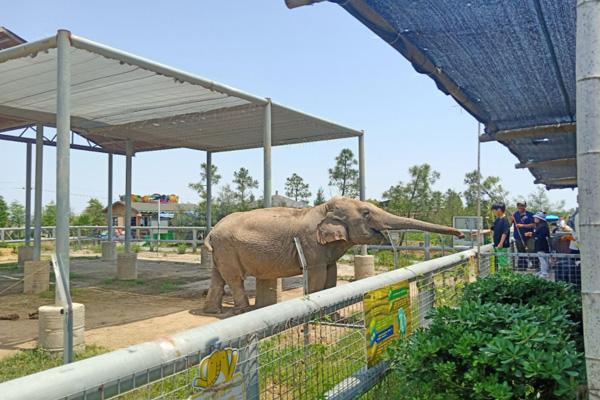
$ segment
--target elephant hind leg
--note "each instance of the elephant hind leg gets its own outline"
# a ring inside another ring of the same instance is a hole
[[[204,307],[204,312],[211,313],[220,313],[222,310],[222,301],[224,293],[224,288],[225,282],[218,269],[215,264],[213,265],[211,278],[211,282]]]

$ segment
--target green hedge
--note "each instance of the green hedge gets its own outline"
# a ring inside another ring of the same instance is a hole
[[[574,399],[579,386],[584,382],[585,376],[580,326],[581,316],[580,296],[564,284],[547,281],[530,275],[508,273],[487,277],[467,286],[457,308],[441,307],[434,309],[430,316],[431,323],[426,330],[417,330],[409,339],[397,342],[390,350],[392,375],[388,380],[395,379],[392,396],[399,399],[455,400],[462,399]]]

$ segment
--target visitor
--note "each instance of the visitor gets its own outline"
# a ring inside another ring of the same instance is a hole
[[[535,227],[533,232],[529,232],[525,235],[534,239],[534,247],[535,251],[538,255],[538,257],[540,268],[538,275],[544,278],[548,278],[549,274],[549,258],[543,254],[549,254],[549,229],[545,214],[541,211],[534,214]]]
[[[510,244],[510,224],[505,215],[506,207],[504,203],[494,203],[491,207],[496,218],[495,219],[492,225],[494,251],[497,269],[506,269],[509,264],[507,255]]]
[[[513,234],[514,240],[518,253],[534,253],[534,239],[525,234],[533,232],[535,224],[533,218],[533,214],[525,208],[527,207],[526,201],[517,201],[517,210],[513,215],[513,220],[515,227]],[[521,256],[517,258],[517,270],[526,270],[528,267],[528,262],[529,258]]]

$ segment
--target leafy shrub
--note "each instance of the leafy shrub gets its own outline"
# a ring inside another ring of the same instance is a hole
[[[504,274],[491,275],[465,287],[463,294],[463,301],[478,301],[484,303],[519,304],[532,306],[545,305],[557,310],[566,310],[568,319],[578,324],[571,329],[578,344],[578,350],[583,351],[582,308],[581,297],[570,284],[562,282],[555,282],[539,278],[531,274],[504,273]]]
[[[466,302],[458,308],[442,307],[432,310],[431,324],[427,330],[418,330],[407,340],[396,343],[392,350],[392,367],[407,383],[407,387],[399,394],[399,398],[452,400],[465,399],[565,399],[574,398],[578,386],[584,376],[582,355],[577,351],[575,342],[569,333],[573,324],[568,318],[565,311],[546,306],[530,306],[515,304],[505,304]]]
[[[142,249],[141,245],[137,244],[133,244],[132,247],[132,252],[137,253],[139,253]]]
[[[427,329],[417,330],[409,339],[398,342],[390,349],[392,376],[399,377],[403,383],[393,386],[394,397],[400,399],[452,400],[457,399],[575,399],[578,386],[585,380],[581,326],[581,298],[568,284],[547,281],[532,275],[508,273],[486,277],[466,286],[457,308],[443,307],[434,308],[430,315],[431,323]]]
[[[180,254],[185,254],[187,250],[187,245],[185,243],[181,243],[177,245],[177,253]]]

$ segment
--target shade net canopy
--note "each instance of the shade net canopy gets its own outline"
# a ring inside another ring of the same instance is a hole
[[[224,151],[258,147],[262,147],[265,122],[265,107],[268,100],[141,58],[71,35],[70,61],[71,75],[71,129],[85,138],[111,151],[124,153],[126,140],[132,140],[135,152],[181,147],[211,151]],[[4,130],[35,123],[54,124],[56,120],[57,50],[56,36],[0,51],[0,129]],[[272,145],[279,145],[358,136],[361,132],[273,103],[272,108]]]
[[[433,79],[440,90],[451,96],[466,110],[486,126],[483,140],[497,140],[509,148],[522,164],[536,165],[536,162],[575,158],[575,137],[573,125],[575,118],[575,0],[330,0],[340,5],[409,60],[418,72],[426,74]],[[557,162],[542,164],[546,167],[530,168],[537,181],[550,187],[574,187],[576,174],[576,165]],[[552,127],[565,133],[544,137],[548,129],[541,129],[541,134],[509,139],[500,133],[534,127]],[[290,7],[319,2],[306,0],[285,0]]]

